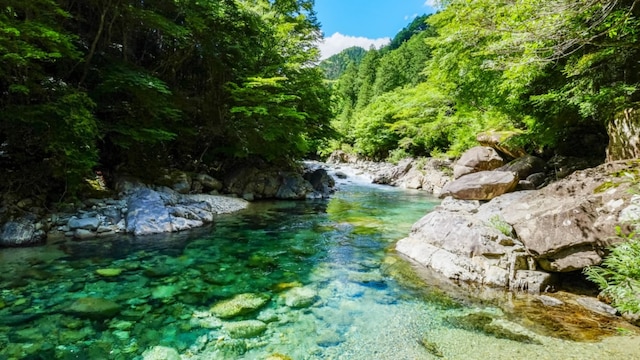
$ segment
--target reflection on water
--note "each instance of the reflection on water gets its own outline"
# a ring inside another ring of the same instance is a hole
[[[215,226],[179,234],[140,238],[124,237],[81,242],[68,242],[56,248],[3,249],[0,267],[0,359],[124,359],[141,358],[145,350],[158,345],[174,349],[188,359],[426,359],[443,357],[452,359],[571,358],[587,359],[626,354],[625,346],[575,343],[539,335],[497,307],[462,304],[434,288],[424,288],[406,263],[393,255],[392,244],[409,232],[410,226],[437,203],[423,193],[351,184],[327,201],[254,203],[246,212],[218,217]],[[618,337],[625,344],[636,338]]]

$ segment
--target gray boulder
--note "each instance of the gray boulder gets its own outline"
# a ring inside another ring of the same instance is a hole
[[[202,186],[205,191],[218,191],[222,190],[223,186],[222,182],[209,175],[205,174],[196,174],[193,179],[194,180],[199,182]]]
[[[504,160],[493,148],[484,146],[477,146],[466,151],[455,164],[453,168],[454,179],[457,179],[465,175],[481,171],[493,170],[503,165],[504,165]]]
[[[5,246],[9,247],[14,246],[27,246],[41,243],[45,240],[46,236],[45,232],[39,228],[35,216],[24,216],[24,217],[11,221],[5,223],[0,230],[0,246]]]
[[[498,196],[515,190],[519,180],[513,172],[495,171],[481,171],[475,173],[469,174],[459,178],[447,184],[443,189],[439,196],[443,198],[447,196],[451,196],[457,199],[472,200],[490,200]]]
[[[99,218],[95,217],[82,218],[78,218],[74,216],[70,218],[67,224],[70,230],[82,229],[95,231],[99,226],[101,222]]]
[[[400,240],[396,245],[396,250],[414,260],[420,264],[456,281],[477,283],[495,287],[508,287],[516,271],[528,269],[527,255],[523,246],[514,239],[502,233],[495,227],[485,223],[464,210],[458,211],[449,211],[445,209],[440,209],[430,213],[424,217],[413,226],[409,237]]]
[[[503,171],[512,172],[516,173],[518,178],[522,180],[527,179],[531,175],[535,173],[544,173],[546,169],[546,162],[539,158],[531,155],[527,155],[516,159],[512,161],[507,164],[496,169],[496,171]]]
[[[127,205],[128,211],[126,219],[127,231],[137,236],[168,232],[172,232],[173,228],[169,211],[159,193],[148,188],[141,188],[134,191],[128,198]]]
[[[618,162],[605,164],[596,168],[576,172],[561,181],[552,184],[538,191],[532,191],[511,206],[503,214],[505,221],[512,225],[520,240],[543,270],[554,272],[566,272],[579,270],[587,266],[596,265],[601,262],[607,247],[615,243],[615,227],[623,223],[620,218],[626,215],[625,209],[633,208],[633,195],[629,194],[630,183],[617,175],[629,170],[633,165]]]

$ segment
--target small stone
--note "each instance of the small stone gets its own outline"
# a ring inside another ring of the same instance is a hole
[[[173,297],[177,290],[178,289],[174,286],[170,285],[164,285],[156,287],[152,291],[152,298],[157,299],[161,299]]]
[[[246,314],[257,310],[266,304],[269,300],[269,296],[261,294],[245,293],[237,295],[230,299],[221,301],[217,303],[210,309],[211,313],[220,318],[231,318],[237,316]]]
[[[564,304],[564,302],[556,298],[550,296],[544,295],[539,295],[535,297],[540,301],[541,301],[543,305],[548,306],[554,307],[555,306],[560,306]]]
[[[266,330],[267,326],[264,322],[257,320],[247,320],[245,321],[231,322],[224,324],[223,329],[229,332],[230,336],[234,338],[250,338],[255,337],[261,334]]]
[[[181,360],[179,353],[175,349],[167,347],[161,346],[156,346],[146,350],[142,355],[144,360]]]
[[[120,275],[123,271],[123,269],[117,268],[103,268],[101,269],[97,269],[96,272],[99,275],[105,277],[115,277]]]
[[[66,311],[67,312],[82,317],[94,319],[104,319],[113,317],[120,312],[121,308],[120,305],[112,301],[100,298],[87,297],[85,298],[80,298],[70,305]]]
[[[589,310],[606,316],[613,317],[617,315],[617,310],[611,306],[600,301],[594,298],[588,297],[582,297],[575,300],[580,305]]]
[[[329,331],[324,331],[320,333],[318,337],[317,344],[322,347],[329,347],[336,346],[345,341],[344,336],[335,331],[331,330]]]
[[[308,287],[302,287],[294,288],[281,295],[286,305],[293,308],[302,308],[311,306],[315,302],[317,298],[318,294],[316,290],[312,288],[307,286]]]

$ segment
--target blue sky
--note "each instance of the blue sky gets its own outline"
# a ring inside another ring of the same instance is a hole
[[[372,45],[378,48],[386,44],[394,37],[396,33],[411,22],[415,16],[434,12],[434,0],[315,0],[315,8],[325,36],[324,42],[319,45],[323,58],[328,57],[346,48],[357,45],[367,49]]]

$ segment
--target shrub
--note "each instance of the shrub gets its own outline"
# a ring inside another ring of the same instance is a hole
[[[593,266],[585,268],[584,272],[589,280],[597,284],[601,290],[601,295],[611,301],[612,305],[622,312],[635,314],[640,313],[640,236],[634,232],[628,235],[623,235],[621,229],[617,227],[618,236],[623,238],[623,242],[612,247],[610,254],[606,257],[601,266]]]

